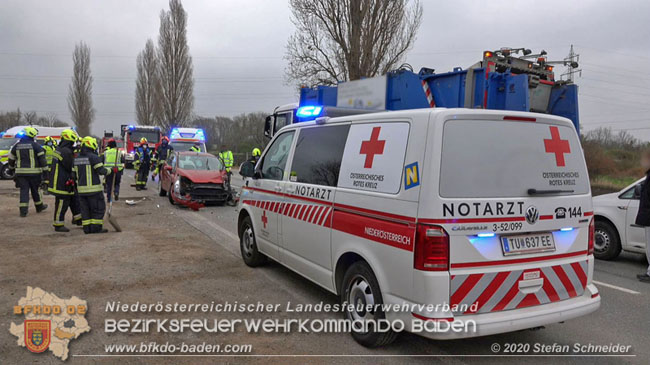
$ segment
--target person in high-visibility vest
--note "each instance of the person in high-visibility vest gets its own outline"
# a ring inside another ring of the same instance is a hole
[[[113,173],[106,177],[105,182],[105,191],[107,195],[107,199],[109,202],[112,200],[111,195],[113,195],[115,201],[119,201],[119,195],[121,179],[124,167],[124,156],[118,149],[115,140],[111,138],[107,143],[107,148],[104,152],[103,157],[103,162],[105,167],[111,169]]]
[[[49,193],[55,196],[55,205],[53,225],[56,232],[70,232],[64,225],[66,213],[69,207],[73,215],[72,223],[78,225],[82,225],[79,200],[75,193],[73,171],[75,152],[74,154],[75,144],[79,138],[76,132],[71,129],[66,129],[62,131],[60,141],[53,155],[53,160],[51,166],[51,176],[48,189]]]
[[[106,206],[103,194],[103,188],[100,175],[108,175],[112,173],[112,169],[105,168],[101,158],[95,152],[97,149],[97,140],[93,137],[88,136],[83,138],[79,155],[74,160],[74,175],[80,202],[83,229],[85,234],[94,233],[105,233],[108,231],[103,228],[103,220]]]
[[[219,159],[223,162],[225,169],[227,173],[226,185],[226,189],[228,192],[228,201],[230,202],[234,201],[231,186],[231,169],[234,163],[234,157],[232,151],[227,149],[225,145],[222,145],[221,148],[222,152],[219,153]]]
[[[191,148],[190,146],[190,150],[191,152],[195,152],[199,153],[202,152],[201,149],[201,147],[199,143],[195,143]]]
[[[143,137],[140,142],[140,146],[135,150],[135,157],[134,166],[137,170],[136,175],[136,190],[146,190],[146,184],[148,180],[150,170],[155,170],[155,162],[156,160],[153,154],[153,151],[148,147],[148,143],[147,139]]]
[[[54,153],[57,147],[57,143],[55,139],[51,136],[47,136],[44,141],[43,148],[45,151],[46,163],[50,171],[52,168],[51,166],[52,164]],[[49,183],[49,174],[44,174],[44,179],[41,184],[43,192],[47,194],[47,191]]]
[[[233,154],[231,150],[227,150],[225,146],[222,146],[222,152],[219,153],[219,157],[223,162],[227,172],[230,174],[230,171],[234,163],[234,158]]]
[[[26,217],[28,212],[30,191],[37,213],[44,211],[47,207],[43,202],[39,188],[44,176],[49,173],[49,167],[46,163],[45,150],[34,140],[38,133],[38,129],[31,127],[26,127],[23,131],[22,136],[18,142],[12,146],[8,158],[8,163],[10,168],[15,169],[15,178],[16,186],[20,188],[19,211],[21,217]]]

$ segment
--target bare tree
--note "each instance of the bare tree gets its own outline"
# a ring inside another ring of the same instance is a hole
[[[287,70],[287,80],[304,85],[335,84],[339,81],[347,81],[384,74],[393,69],[403,58],[414,42],[422,17],[422,6],[418,0],[290,0],[293,22],[297,29],[293,36],[289,38],[286,56],[289,62]]]
[[[143,125],[153,125],[160,120],[160,107],[158,90],[160,86],[158,74],[158,62],[153,42],[150,38],[146,44],[144,50],[137,56],[137,68],[136,91],[135,101],[136,117],[138,124]]]
[[[158,52],[161,101],[161,119],[158,124],[166,131],[172,126],[183,126],[188,124],[192,112],[194,100],[193,91],[193,69],[192,60],[187,42],[186,28],[187,24],[187,15],[180,0],[169,0],[170,11],[161,11],[158,45]]]
[[[27,112],[23,114],[24,123],[28,125],[32,125],[37,124],[38,118],[37,113],[34,111],[30,112]]]
[[[71,83],[69,87],[68,106],[73,122],[76,124],[78,133],[83,136],[90,135],[90,127],[94,118],[94,113],[92,97],[92,78],[90,66],[90,49],[84,42],[80,42],[75,48],[73,55],[73,75]]]

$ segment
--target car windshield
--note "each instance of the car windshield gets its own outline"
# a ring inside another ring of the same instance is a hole
[[[159,131],[147,130],[134,130],[130,131],[130,140],[133,142],[139,143],[139,142],[143,137],[146,138],[148,143],[158,143],[160,139],[160,135]]]
[[[170,144],[174,150],[175,151],[181,152],[185,151],[189,151],[192,146],[194,146],[195,142],[174,141],[173,140]],[[205,147],[202,143],[201,146],[201,152],[206,152]]]
[[[178,167],[187,170],[222,170],[222,165],[219,159],[213,156],[205,155],[179,155]]]
[[[0,150],[9,150],[17,141],[17,139],[13,138],[1,138],[0,141]]]

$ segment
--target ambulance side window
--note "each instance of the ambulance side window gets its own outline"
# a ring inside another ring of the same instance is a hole
[[[349,130],[349,125],[340,125],[336,126],[331,126],[307,128],[301,129],[298,138],[291,168],[290,181],[297,182],[328,186],[337,186],[343,153],[344,151]]]
[[[293,140],[294,135],[294,131],[283,133],[276,138],[265,154],[260,164],[260,169],[262,174],[262,178],[274,180],[282,180]]]

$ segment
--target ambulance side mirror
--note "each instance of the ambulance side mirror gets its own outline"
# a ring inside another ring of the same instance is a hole
[[[251,162],[249,161],[245,161],[240,167],[240,174],[245,177],[254,177],[255,175],[255,165]]]
[[[268,115],[265,120],[264,131],[264,135],[269,138],[272,138],[272,134],[273,118],[274,120],[273,115]]]

